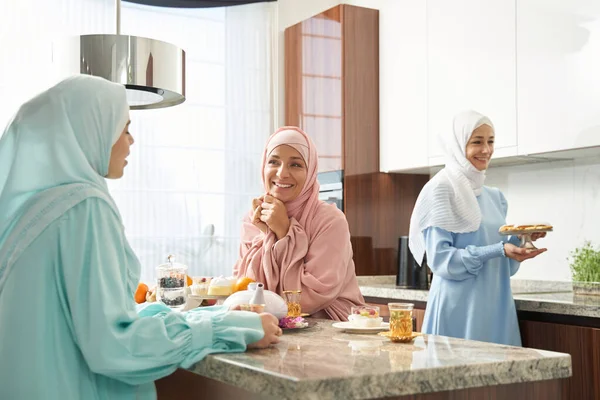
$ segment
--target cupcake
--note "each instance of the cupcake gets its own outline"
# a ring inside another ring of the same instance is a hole
[[[236,281],[234,278],[229,278],[220,277],[214,278],[210,281],[208,288],[208,295],[215,296],[230,296],[233,292],[233,287]]]
[[[192,295],[199,296],[204,296],[208,294],[208,289],[211,281],[211,277],[193,277],[192,279],[193,283],[190,288]]]

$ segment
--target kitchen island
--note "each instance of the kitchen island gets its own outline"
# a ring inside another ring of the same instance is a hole
[[[360,335],[343,333],[332,327],[332,320],[313,320],[315,325],[306,329],[286,332],[278,345],[271,348],[235,354],[211,355],[187,371],[181,371],[156,383],[160,399],[195,398],[194,393],[203,398],[272,399],[374,399],[383,398],[406,399],[445,399],[451,390],[453,399],[484,398],[491,396],[496,399],[561,399],[562,386],[571,373],[570,355],[438,336],[423,335],[410,344],[397,344],[377,335]]]
[[[580,296],[573,293],[570,282],[533,281],[512,279],[511,283],[521,334],[523,346],[533,348],[570,354],[572,358],[572,375],[563,386],[563,399],[600,399],[600,296]],[[395,287],[395,276],[378,276],[376,277],[359,277],[359,284],[366,301],[380,305],[383,313],[388,302],[410,302],[415,304],[414,314],[417,320],[417,329],[420,330],[427,304],[428,290],[418,290],[404,289]]]

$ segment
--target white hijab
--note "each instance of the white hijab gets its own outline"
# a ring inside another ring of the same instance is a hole
[[[442,143],[445,154],[445,167],[428,182],[420,193],[417,200],[411,217],[409,235],[409,247],[416,261],[421,264],[425,253],[424,230],[433,226],[455,233],[475,232],[479,227],[481,222],[481,212],[476,197],[481,193],[485,178],[485,172],[477,170],[466,157],[466,145],[474,130],[485,124],[493,128],[490,119],[474,111],[469,110],[456,115],[453,122],[453,135],[445,134],[439,137]]]

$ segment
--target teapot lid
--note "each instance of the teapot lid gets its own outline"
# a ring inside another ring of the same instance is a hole
[[[169,255],[167,258],[167,263],[159,265],[157,268],[160,269],[188,269],[187,265],[179,263],[176,262],[176,259],[174,255]]]

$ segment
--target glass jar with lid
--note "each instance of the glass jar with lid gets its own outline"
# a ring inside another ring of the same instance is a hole
[[[187,267],[186,265],[175,262],[175,258],[172,254],[167,257],[167,263],[159,265],[156,270],[157,274],[157,300],[172,308],[181,308],[185,305],[186,299],[187,275]]]

